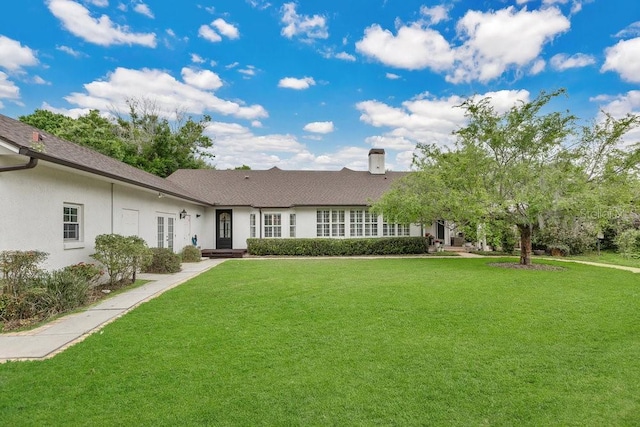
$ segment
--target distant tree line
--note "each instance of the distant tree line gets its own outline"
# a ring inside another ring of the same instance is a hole
[[[179,169],[190,169],[213,168],[207,161],[214,157],[210,150],[213,146],[213,139],[203,134],[207,124],[212,118],[205,115],[198,122],[181,114],[176,114],[177,120],[172,122],[160,117],[153,102],[145,100],[128,99],[127,103],[129,110],[127,115],[112,114],[114,118],[107,118],[98,110],[92,110],[87,114],[74,119],[68,116],[37,108],[32,114],[19,117],[20,121],[64,139],[90,148],[128,164],[161,177],[166,177]]]

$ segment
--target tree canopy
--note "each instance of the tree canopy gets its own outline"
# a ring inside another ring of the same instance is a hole
[[[505,112],[497,112],[489,98],[477,99],[471,97],[460,105],[468,121],[466,126],[455,131],[456,145],[449,149],[432,144],[418,144],[414,161],[416,171],[400,181],[374,205],[374,209],[397,221],[429,223],[437,219],[447,219],[459,226],[502,223],[517,228],[520,235],[522,265],[531,263],[531,237],[534,230],[551,218],[584,216],[596,207],[638,203],[637,194],[630,190],[637,182],[638,146],[621,147],[621,137],[640,123],[637,116],[629,116],[617,120],[607,115],[604,121],[580,128],[575,117],[567,111],[543,113],[550,100],[565,93],[560,90],[550,93],[543,92],[534,100],[517,104]]]
[[[211,138],[205,135],[206,124],[212,119],[205,115],[199,122],[177,113],[177,120],[172,123],[158,115],[154,110],[152,102],[144,101],[128,100],[129,111],[127,115],[120,115],[115,119],[106,118],[97,110],[92,110],[88,113],[75,119],[61,114],[39,109],[30,115],[19,117],[21,121],[62,138],[90,148],[121,161],[164,178],[179,169],[212,168],[206,161],[214,157],[209,150],[214,146]]]

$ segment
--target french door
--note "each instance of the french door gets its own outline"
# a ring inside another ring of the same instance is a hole
[[[175,224],[175,216],[171,215],[167,215],[159,214],[157,218],[157,248],[167,248],[174,252]]]

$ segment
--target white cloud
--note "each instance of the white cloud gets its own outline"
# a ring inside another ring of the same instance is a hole
[[[536,75],[542,72],[546,67],[546,61],[542,59],[537,59],[539,60],[534,61],[529,71],[531,75]]]
[[[308,15],[299,15],[296,11],[297,3],[290,2],[283,5],[281,10],[282,14],[281,22],[285,25],[280,34],[290,39],[294,37],[300,37],[304,40],[310,41],[314,39],[325,39],[329,37],[326,18],[320,15],[306,16]]]
[[[4,72],[0,71],[0,100],[3,99],[18,100],[20,97],[20,92],[19,88],[15,84],[15,83],[9,80],[8,76]],[[4,106],[0,101],[0,109]]]
[[[636,21],[617,33],[615,36],[617,38],[627,38],[632,37],[630,38],[640,37],[640,21]]]
[[[335,58],[347,61],[355,61],[356,59],[356,57],[346,52],[340,52],[334,55]]]
[[[51,85],[51,82],[49,82],[45,80],[41,77],[37,75],[36,74],[33,78],[33,83],[40,85]]]
[[[207,90],[215,90],[222,87],[223,83],[219,76],[215,73],[209,70],[203,70],[199,71],[186,67],[182,68],[182,77],[185,83],[200,89]]]
[[[219,18],[214,20],[211,25],[217,29],[219,33],[230,39],[239,39],[239,30],[234,25],[227,23],[224,19]]]
[[[278,84],[278,87],[298,90],[302,90],[307,89],[311,86],[313,86],[316,84],[315,80],[311,77],[305,77],[300,79],[291,77],[287,77],[280,80]]]
[[[605,50],[606,60],[601,69],[602,72],[609,71],[617,72],[623,80],[634,83],[640,82],[640,37],[632,39],[620,41],[616,45],[609,47]]]
[[[77,2],[69,0],[48,0],[48,7],[52,14],[57,17],[68,31],[88,42],[103,46],[118,45],[120,44],[131,45],[135,44],[155,48],[157,43],[155,33],[137,33],[131,32],[127,26],[121,26],[112,22],[110,18],[106,15],[102,15],[98,18],[93,18],[87,8]]]
[[[189,82],[181,82],[166,72],[155,69],[144,69],[138,70],[119,67],[104,78],[84,85],[84,92],[75,92],[63,98],[69,102],[82,108],[96,109],[107,111],[114,109],[118,111],[128,111],[126,100],[131,98],[148,99],[153,102],[162,116],[170,118],[175,116],[176,110],[191,114],[215,113],[250,120],[268,117],[267,111],[261,105],[246,105],[240,101],[230,101],[219,98],[209,91],[193,85],[198,85],[210,88],[218,84],[214,74],[205,72],[198,73],[189,69],[183,70],[184,74]]]
[[[213,29],[210,26],[206,25],[201,25],[198,32],[199,36],[211,42],[218,42],[222,41],[222,37]]]
[[[106,7],[109,5],[109,1],[107,0],[86,0],[84,1],[88,3],[94,5],[98,7]]]
[[[239,31],[236,27],[220,18],[218,18],[209,25],[204,25],[200,26],[199,31],[199,36],[209,41],[214,42],[218,42],[222,41],[222,35],[230,39],[239,39]]]
[[[440,5],[432,7],[422,6],[420,9],[420,13],[425,17],[429,18],[429,23],[434,25],[440,22],[445,21],[449,19],[448,12],[448,8],[443,5]]]
[[[402,77],[396,74],[392,73],[387,72],[389,73],[386,73],[385,77],[390,80],[396,80],[401,78]]]
[[[563,71],[572,68],[580,68],[595,64],[596,61],[594,57],[590,55],[579,53],[569,56],[565,54],[557,54],[552,57],[550,61],[551,66],[556,70]]]
[[[137,3],[134,7],[134,11],[149,18],[154,19],[155,17],[153,13],[147,4],[140,2],[141,3]]]
[[[189,56],[191,57],[191,62],[198,64],[201,64],[206,62],[206,60],[198,54],[193,53]]]
[[[436,143],[442,146],[447,146],[453,144],[455,138],[450,133],[465,124],[464,110],[460,108],[454,108],[466,100],[458,96],[454,96],[439,98],[434,97],[429,94],[424,94],[410,100],[404,101],[399,108],[374,100],[359,102],[356,107],[361,113],[360,120],[377,128],[388,128],[382,135],[375,135],[367,138],[367,142],[374,146],[407,151],[413,150],[417,142]],[[504,112],[520,100],[529,101],[529,92],[524,90],[516,91],[505,91],[489,92],[480,97],[491,97],[491,103],[497,111]]]
[[[640,116],[640,90],[632,90],[625,94],[621,94],[614,96],[602,95],[589,99],[599,104],[599,110],[606,112],[617,118],[621,118],[629,114]],[[622,137],[622,144],[634,144],[640,141],[640,128],[635,128]],[[596,120],[603,120],[604,116],[601,112]]]
[[[78,117],[86,115],[90,113],[91,109],[87,108],[71,108],[73,109],[58,108],[54,107],[47,103],[43,102],[40,108],[44,110],[50,111],[57,114],[62,114],[72,118],[77,119]],[[114,116],[107,112],[101,111],[100,116],[107,118],[114,118]]]
[[[458,21],[456,26],[458,45],[449,42],[442,33],[428,27],[429,22],[421,21],[408,24],[399,24],[395,34],[377,24],[372,25],[365,29],[363,38],[356,43],[357,51],[386,65],[401,69],[414,70],[429,69],[445,74],[447,82],[456,83],[479,81],[484,83],[497,78],[509,69],[528,69],[533,73],[541,71],[540,55],[543,47],[559,34],[568,30],[570,26],[569,20],[555,7],[547,7],[539,10],[529,11],[525,8],[517,10],[512,6],[497,11],[481,12],[470,10]],[[443,5],[432,8],[423,7],[420,12],[432,22],[439,22],[447,18],[447,10]]]
[[[23,67],[36,65],[38,62],[34,51],[27,46],[23,46],[20,42],[2,35],[0,35],[0,67],[10,71],[19,71]]]
[[[58,45],[60,46],[56,46],[56,49],[62,52],[66,53],[71,56],[78,58],[86,55],[81,52],[77,51],[70,47],[63,45]]]
[[[249,65],[246,68],[242,69],[238,69],[238,72],[242,74],[247,78],[255,76],[257,71],[256,70],[255,66]]]
[[[603,110],[618,118],[623,117],[628,114],[640,114],[640,90],[633,90],[623,94],[614,96],[602,95],[591,98],[590,101],[599,103],[599,109]]]
[[[271,5],[272,4],[264,0],[247,0],[247,4],[248,2],[252,7],[260,10],[264,10],[270,7]]]
[[[517,11],[512,6],[495,12],[486,12],[468,11],[457,25],[458,36],[466,41],[456,49],[456,66],[454,71],[447,74],[447,81],[455,83],[475,81],[487,82],[498,77],[510,67],[522,67],[535,61],[541,53],[543,46],[559,34],[568,30],[570,26],[569,20],[555,7],[532,11],[525,9]]]
[[[334,125],[332,121],[327,121],[323,122],[314,122],[306,124],[303,129],[308,132],[324,134],[330,133],[334,131]]]
[[[389,30],[385,30],[377,23],[365,29],[364,38],[356,43],[356,50],[361,53],[386,65],[402,69],[415,70],[429,68],[435,71],[443,71],[451,68],[454,61],[454,54],[449,44],[441,34],[434,30],[428,28],[424,28],[419,24],[413,24],[409,26],[403,26],[398,29],[397,35],[393,35]]]

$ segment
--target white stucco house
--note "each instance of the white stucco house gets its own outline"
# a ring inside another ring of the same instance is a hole
[[[369,152],[369,171],[355,171],[345,168],[339,171],[287,171],[276,168],[261,171],[245,170],[179,170],[166,179],[147,173],[89,149],[64,140],[0,114],[0,250],[39,250],[49,253],[46,268],[58,268],[80,262],[90,262],[96,235],[108,233],[140,236],[151,247],[167,247],[178,252],[197,236],[197,246],[211,250],[246,249],[247,238],[350,238],[396,236],[420,236],[428,232],[445,242],[449,241],[449,229],[439,222],[430,225],[386,223],[382,217],[369,214],[368,206],[388,190],[392,182],[408,173],[385,171],[384,150],[374,149]]]

